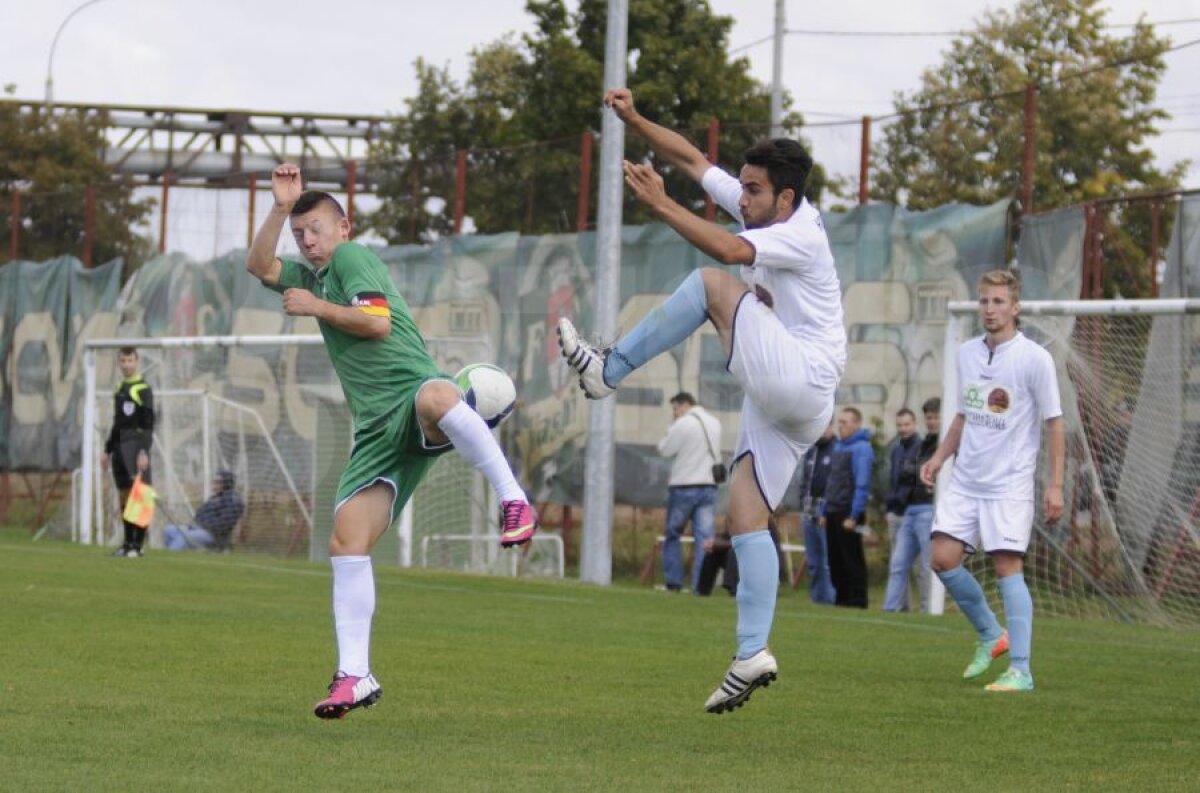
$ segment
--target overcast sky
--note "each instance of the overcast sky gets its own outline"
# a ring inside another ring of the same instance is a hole
[[[73,17],[62,33],[53,63],[54,95],[60,101],[377,114],[400,111],[415,89],[412,62],[418,55],[464,78],[471,49],[509,32],[526,32],[532,25],[522,0],[336,0],[188,0],[101,0]],[[809,123],[889,112],[893,93],[918,88],[920,71],[936,63],[949,38],[860,39],[790,35],[785,42],[784,83]],[[1015,7],[1016,3],[979,0],[843,0],[834,4],[787,0],[787,28],[817,30],[955,30],[968,27],[987,9]],[[19,98],[42,98],[50,48],[56,29],[81,0],[0,0],[0,27],[6,34],[0,53],[0,84],[16,84]],[[1200,45],[1165,56],[1169,68],[1160,87],[1159,104],[1174,116],[1150,145],[1162,166],[1194,158],[1186,185],[1200,188]],[[730,47],[737,48],[770,35],[773,26],[774,0],[709,0],[715,12],[735,18]],[[859,130],[857,126],[806,129],[816,157],[836,175],[857,174]],[[1111,24],[1131,23],[1143,15],[1152,22],[1200,17],[1200,0],[1108,0]],[[744,50],[758,79],[770,82],[772,49],[769,41]],[[1177,44],[1200,38],[1200,22],[1161,27]]]

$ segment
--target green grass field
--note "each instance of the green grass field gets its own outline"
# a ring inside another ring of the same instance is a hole
[[[327,568],[258,557],[153,554],[141,560],[110,558],[101,550],[0,538],[0,664],[4,701],[0,714],[0,789],[15,791],[591,790],[642,791],[1197,789],[1200,784],[1200,643],[1196,634],[1109,623],[1041,620],[1036,624],[1035,667],[1039,689],[1031,695],[994,695],[958,680],[972,641],[963,618],[854,613],[811,606],[800,592],[782,595],[771,646],[781,663],[780,680],[733,714],[707,715],[701,704],[724,673],[732,648],[734,603],[724,595],[701,599],[621,585],[603,589],[572,583],[521,582],[380,568],[372,664],[386,691],[379,706],[327,724],[310,715],[334,665]]]

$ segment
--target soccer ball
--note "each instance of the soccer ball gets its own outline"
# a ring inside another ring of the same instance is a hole
[[[455,382],[463,393],[466,403],[482,417],[489,428],[495,428],[513,411],[516,398],[516,390],[513,381],[505,371],[496,366],[486,363],[477,363],[466,366],[455,375]]]

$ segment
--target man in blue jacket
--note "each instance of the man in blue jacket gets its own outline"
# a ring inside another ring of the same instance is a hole
[[[837,422],[839,439],[834,446],[822,514],[827,537],[830,572],[836,594],[836,605],[867,608],[867,571],[861,529],[865,529],[866,510],[874,462],[874,451],[870,443],[871,433],[862,427],[862,413],[854,407],[845,407],[840,413]]]

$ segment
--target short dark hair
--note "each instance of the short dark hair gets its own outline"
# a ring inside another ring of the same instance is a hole
[[[911,409],[905,407],[901,409],[895,414],[897,419],[907,415],[915,420],[915,415]]]
[[[795,197],[794,204],[798,207],[805,194],[805,188],[810,174],[813,168],[813,161],[811,156],[799,142],[787,138],[764,139],[749,147],[744,154],[745,164],[763,167],[767,170],[768,178],[776,195],[786,188],[794,189]]]
[[[329,192],[309,190],[304,192],[296,202],[290,213],[290,217],[297,217],[308,213],[323,203],[328,203],[340,217],[346,217],[346,214],[339,202]]]
[[[121,355],[138,357],[138,351],[136,347],[130,346],[119,347],[119,354]]]
[[[923,402],[922,409],[923,414],[935,413],[940,415],[941,409],[941,401],[940,397],[933,397]]]
[[[695,405],[697,400],[688,392],[682,391],[670,398],[669,402],[673,404],[682,404]]]
[[[842,408],[842,412],[850,414],[854,416],[857,422],[861,424],[863,416],[860,410],[852,406],[847,406]]]

